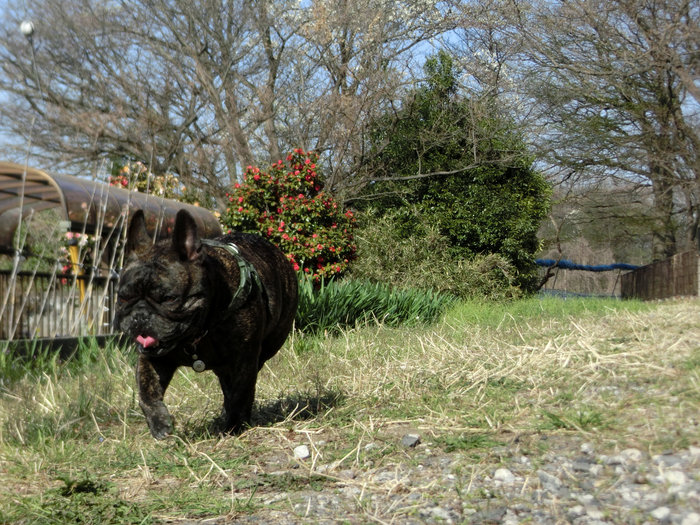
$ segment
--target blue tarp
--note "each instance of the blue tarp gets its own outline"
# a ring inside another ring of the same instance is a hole
[[[595,272],[599,272],[617,270],[634,270],[640,267],[639,266],[625,263],[615,263],[607,265],[583,265],[564,259],[560,260],[548,259],[536,259],[536,264],[540,266],[549,267],[556,267],[569,270],[579,270]]]

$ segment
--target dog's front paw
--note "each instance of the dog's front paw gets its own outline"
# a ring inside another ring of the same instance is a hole
[[[160,440],[165,438],[172,434],[173,430],[172,422],[163,423],[165,422],[152,422],[149,426],[152,435],[155,439]]]
[[[164,438],[173,433],[173,427],[172,418],[164,405],[153,409],[144,411],[148,424],[151,433],[154,438],[159,440]]]

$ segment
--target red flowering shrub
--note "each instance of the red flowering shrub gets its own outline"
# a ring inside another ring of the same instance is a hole
[[[286,158],[286,163],[280,160],[265,171],[248,165],[242,184],[237,183],[227,197],[230,204],[221,218],[225,229],[261,234],[282,249],[296,269],[317,279],[339,275],[346,271],[355,254],[352,231],[356,220],[351,210],[344,212],[332,196],[322,191],[323,183],[316,166],[317,154],[297,149]]]

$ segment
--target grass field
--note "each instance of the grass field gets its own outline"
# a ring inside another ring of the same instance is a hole
[[[25,364],[0,354],[0,523],[127,523],[194,522],[216,518],[234,519],[262,515],[275,509],[299,515],[297,494],[358,485],[353,501],[359,521],[390,522],[399,510],[381,507],[379,493],[387,487],[370,479],[379,467],[415,461],[400,443],[405,433],[416,432],[436,450],[460,458],[453,475],[469,477],[488,450],[512,439],[541,434],[583,436],[603,449],[630,446],[653,452],[699,443],[698,426],[687,423],[697,416],[700,400],[700,300],[647,303],[600,300],[529,299],[506,304],[458,303],[433,325],[404,328],[371,325],[312,339],[295,334],[260,373],[254,427],[236,438],[209,434],[209,426],[220,410],[221,396],[215,376],[180,369],[165,398],[176,421],[176,435],[158,443],[150,437],[134,391],[132,351],[87,345],[74,360],[61,364],[47,355]],[[306,444],[311,457],[295,460],[294,448]],[[431,497],[428,483],[422,489]]]

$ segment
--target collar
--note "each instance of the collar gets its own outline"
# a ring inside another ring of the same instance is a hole
[[[236,244],[232,243],[224,243],[209,239],[202,239],[201,241],[204,245],[225,250],[235,258],[238,264],[240,277],[238,288],[233,294],[230,302],[226,310],[227,315],[240,308],[248,297],[252,289],[252,285],[255,283],[262,292],[263,287],[257,271],[254,266],[241,255],[240,250]]]

